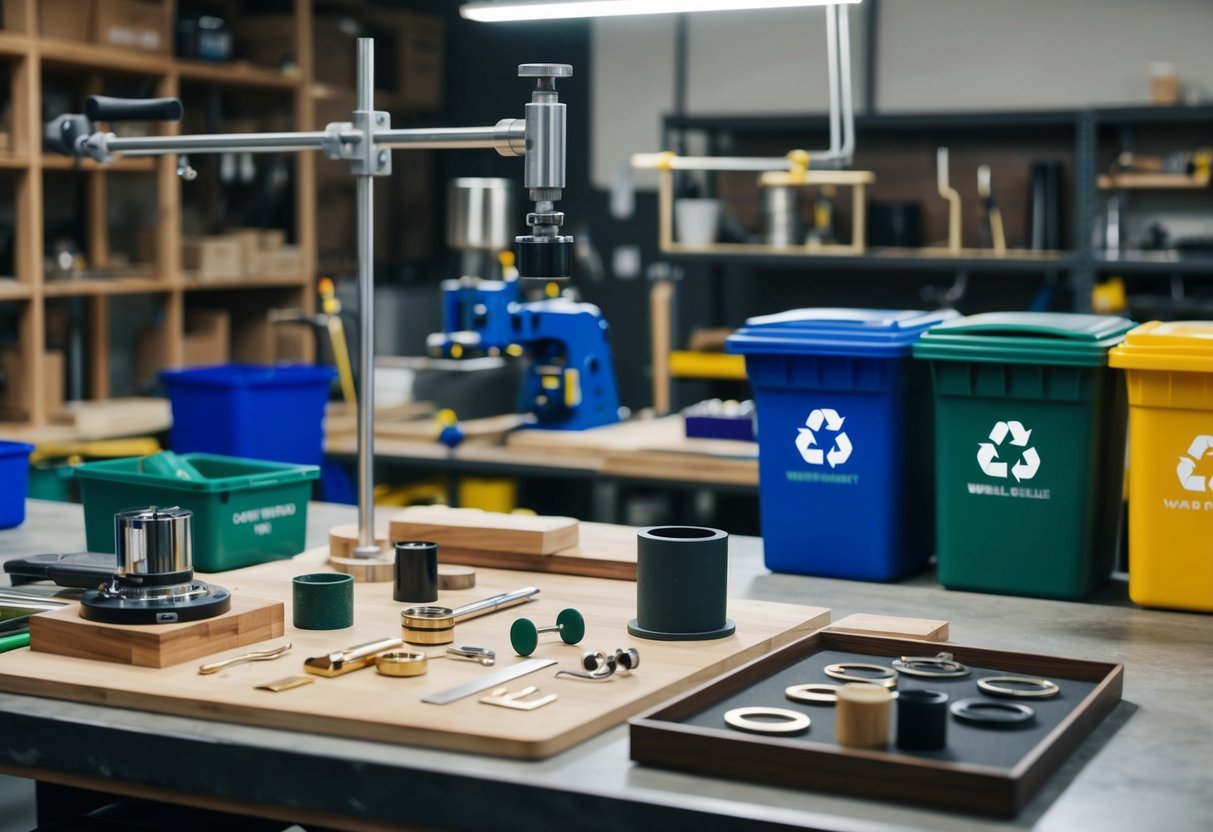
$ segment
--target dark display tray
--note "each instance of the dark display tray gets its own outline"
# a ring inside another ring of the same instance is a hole
[[[781,648],[635,718],[630,724],[631,756],[636,762],[700,774],[1010,818],[1030,799],[1069,754],[1121,700],[1123,665],[897,639],[859,636],[821,631]],[[838,683],[824,674],[823,668],[830,663],[856,661],[889,666],[892,657],[932,655],[942,649],[970,668],[970,675],[953,679],[931,679],[899,675],[898,690],[928,688],[947,692],[951,702],[972,697],[994,700],[979,691],[976,680],[992,675],[1026,675],[1051,679],[1061,687],[1059,695],[1046,699],[1015,699],[1035,709],[1035,720],[1020,729],[992,730],[967,725],[949,716],[947,748],[939,751],[903,751],[896,748],[896,702],[889,745],[884,749],[866,750],[839,747],[835,742],[835,707],[828,705],[812,705],[787,700],[783,690],[790,685],[814,682]],[[805,713],[813,722],[807,733],[797,736],[749,734],[726,727],[723,716],[730,708],[767,705]]]

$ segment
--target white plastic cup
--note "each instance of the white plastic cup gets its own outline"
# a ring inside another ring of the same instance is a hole
[[[683,198],[675,201],[674,208],[675,233],[678,242],[690,246],[705,246],[715,242],[721,213],[721,206],[719,200],[703,198]]]

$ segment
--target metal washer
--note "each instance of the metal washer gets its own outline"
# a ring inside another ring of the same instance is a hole
[[[875,684],[891,689],[896,688],[897,684],[897,673],[889,667],[874,664],[857,662],[842,662],[825,666],[824,673],[828,676],[839,681]],[[847,670],[866,670],[878,672],[880,676],[872,676],[850,675]]]
[[[994,701],[978,698],[971,698],[955,702],[950,707],[951,714],[959,721],[981,728],[1007,729],[1021,727],[1034,719],[1035,713],[1031,707],[1018,703]]]
[[[834,705],[837,701],[837,692],[843,686],[829,683],[810,683],[790,686],[785,689],[785,695],[789,700],[810,704],[817,704]]]
[[[724,716],[725,723],[735,729],[752,733],[785,735],[802,733],[810,727],[811,721],[807,715],[784,708],[770,707],[742,707],[728,710]],[[776,722],[753,720],[756,715],[776,718],[783,721]]]
[[[993,696],[1009,698],[1029,698],[1042,699],[1056,696],[1060,691],[1060,687],[1050,680],[1036,677],[1009,675],[983,677],[977,681],[978,688],[983,692]],[[1035,686],[1027,689],[998,686],[999,682],[1004,683],[1015,683]]]
[[[950,653],[941,653],[935,656],[925,657],[903,656],[893,661],[892,665],[897,672],[901,674],[926,678],[957,678],[969,675],[970,671],[968,667],[953,659]]]

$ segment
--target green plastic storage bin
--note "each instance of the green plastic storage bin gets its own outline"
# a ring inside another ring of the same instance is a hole
[[[88,463],[75,468],[84,505],[87,548],[94,552],[114,552],[114,514],[124,509],[143,506],[179,506],[193,511],[193,566],[200,572],[217,572],[290,557],[303,551],[305,546],[307,511],[313,481],[320,475],[318,466],[265,462],[197,453],[180,456],[207,479],[192,482],[143,471],[145,456]]]
[[[936,491],[938,578],[948,588],[1070,599],[1084,597],[1109,576],[1115,561],[1122,513],[1127,411],[1122,372],[1108,368],[1108,350],[1121,342],[1133,323],[1120,317],[1026,312],[977,314],[930,329],[914,346],[914,357],[931,361],[936,413]]]

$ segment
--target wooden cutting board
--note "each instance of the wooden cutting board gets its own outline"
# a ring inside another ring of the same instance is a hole
[[[577,519],[568,517],[527,515],[433,506],[418,506],[403,509],[394,514],[389,520],[389,539],[393,541],[432,541],[443,547],[474,549],[542,556],[575,546],[579,540]]]
[[[565,607],[579,608],[587,622],[586,636],[580,645],[567,645],[551,634],[542,635],[535,656],[557,659],[561,668],[576,668],[583,651],[635,646],[641,652],[641,666],[633,673],[600,683],[553,678],[557,665],[509,683],[511,690],[535,684],[542,694],[557,693],[557,701],[536,711],[514,711],[479,703],[479,694],[445,706],[421,703],[422,697],[483,676],[490,668],[447,658],[431,658],[427,675],[413,678],[388,678],[368,669],[280,693],[254,689],[256,685],[302,673],[303,658],[398,634],[400,605],[392,601],[390,584],[355,584],[355,626],[339,631],[304,631],[287,624],[284,639],[260,644],[262,650],[292,640],[295,649],[283,659],[235,666],[211,676],[199,676],[194,662],[161,669],[123,666],[22,650],[0,655],[0,690],[251,725],[516,758],[539,759],[560,752],[676,694],[829,623],[828,609],[746,600],[729,600],[728,615],[738,623],[734,637],[702,642],[659,642],[634,639],[627,634],[626,622],[635,615],[635,585],[623,581],[480,569],[475,589],[441,592],[439,602],[451,607],[529,585],[542,588],[538,601],[457,624],[455,642],[496,649],[499,668],[519,661],[509,646],[508,629],[518,616],[549,624]],[[239,595],[289,601],[291,576],[326,570],[326,546],[294,558],[221,574],[221,583]],[[210,662],[241,654],[247,647],[205,657]]]

